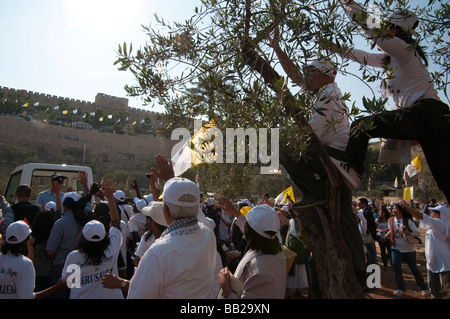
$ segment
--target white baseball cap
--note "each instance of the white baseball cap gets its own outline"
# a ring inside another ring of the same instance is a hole
[[[322,73],[334,78],[335,77],[337,73],[336,68],[329,60],[323,58],[310,62],[307,67],[313,67],[317,69]]]
[[[100,222],[96,220],[92,220],[87,223],[84,226],[82,231],[83,235],[88,241],[93,242],[98,242],[104,239],[106,234],[106,232],[103,224]]]
[[[285,205],[279,210],[289,213],[289,209],[287,205]]]
[[[134,201],[136,207],[138,211],[142,212],[142,209],[147,206],[147,202],[143,199],[135,198]]]
[[[266,204],[254,206],[247,214],[246,219],[250,227],[261,236],[266,238],[271,239],[275,238],[280,229],[280,220],[276,212],[273,208]],[[269,235],[267,231],[274,232],[274,235]]]
[[[80,199],[79,195],[75,192],[67,192],[63,197],[63,203],[69,203],[78,201]]]
[[[212,197],[211,197],[207,199],[205,203],[207,207],[209,207],[215,204],[216,203],[214,198]]]
[[[247,199],[242,199],[242,200],[238,202],[238,206],[241,204],[246,204],[251,207],[255,206]]]
[[[184,207],[190,207],[199,205],[200,197],[200,190],[198,185],[186,178],[174,177],[167,181],[164,186],[162,198],[164,203],[165,202]],[[196,200],[192,202],[184,202],[179,200],[181,196],[182,196],[187,194],[194,196]]]
[[[438,205],[434,207],[428,207],[429,210],[434,210],[439,211],[440,215],[440,219],[443,220],[448,221],[448,219],[450,216],[450,211],[446,206],[442,205]]]
[[[161,202],[152,202],[152,206],[147,206],[142,209],[142,213],[146,216],[150,217],[153,220],[158,224],[163,226],[168,227],[168,224],[164,216],[163,208],[165,203]]]
[[[23,220],[19,220],[10,224],[6,230],[5,236],[6,238],[6,242],[10,244],[18,244],[22,242],[31,234],[31,230],[30,228]]]
[[[116,190],[114,194],[114,198],[120,201],[121,202],[125,201],[126,197],[124,192],[121,190]]]
[[[52,208],[55,212],[56,210],[56,203],[52,201],[51,201],[47,203],[44,208],[47,210],[52,210]]]
[[[414,31],[415,25],[419,19],[417,15],[413,12],[409,10],[405,10],[397,9],[387,16],[387,22],[391,23],[407,30],[411,32],[412,34],[417,36],[417,33]]]
[[[153,201],[153,194],[147,194],[149,195],[144,195],[143,197],[147,202],[150,206],[151,201],[152,203]]]

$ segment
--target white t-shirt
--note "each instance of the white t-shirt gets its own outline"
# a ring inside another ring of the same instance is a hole
[[[129,232],[127,223],[125,223],[122,219],[121,222],[121,226],[120,224],[122,236],[122,244],[120,248],[121,255],[123,259],[124,266],[123,266],[118,270],[123,270],[127,269],[127,257],[126,259],[127,253],[127,237]]]
[[[358,228],[362,236],[363,235],[366,233],[367,229],[367,221],[363,214],[362,210],[360,210],[356,213],[359,219]]]
[[[342,94],[336,83],[330,83],[322,88],[322,90],[314,106],[320,113],[316,112],[310,117],[309,124],[322,143],[338,150],[344,151],[346,148],[349,136],[350,126],[346,107],[342,100]]]
[[[147,219],[145,215],[141,213],[137,213],[131,217],[127,224],[129,235],[133,232],[137,232],[139,237],[141,237],[147,230],[147,222],[146,224]]]
[[[427,259],[427,269],[434,273],[438,273],[450,271],[450,239],[448,235],[450,231],[450,224],[447,222],[439,219],[431,218],[430,216],[423,214],[423,220],[420,221],[420,227],[427,230],[425,240],[425,252]]]
[[[127,204],[120,204],[119,206],[118,204],[119,214],[119,215],[122,221],[123,221],[127,224],[134,214],[133,207]]]
[[[159,238],[155,242],[146,252],[141,260],[135,273],[131,279],[128,294],[128,299],[206,299],[215,298],[214,293],[216,257],[216,240],[214,234],[207,225],[199,221],[197,224],[174,230]]]
[[[221,220],[220,219],[219,228],[219,239],[225,241],[228,236],[229,236],[230,232],[230,227],[225,224],[226,223]],[[229,224],[227,225],[231,225],[231,220],[228,215],[224,212],[222,210],[221,215],[222,213],[222,218]]]
[[[71,288],[70,297],[72,299],[123,299],[123,295],[120,289],[111,289],[103,287],[101,279],[104,274],[109,273],[118,275],[117,260],[121,244],[122,244],[122,233],[117,227],[111,227],[109,231],[110,239],[110,243],[108,247],[105,251],[103,260],[99,265],[95,266],[92,263],[86,264],[86,254],[76,250],[72,251],[67,257],[62,274],[63,280],[71,279],[75,277],[76,272],[73,267],[79,267],[80,273],[80,278],[79,287]]]
[[[404,232],[403,217],[399,220],[394,216],[393,223],[393,229],[389,230],[394,232],[394,244],[391,249],[395,249],[403,253],[412,252],[416,251],[414,245],[409,244],[407,240],[404,237]],[[410,219],[408,219],[408,225],[412,236],[419,237],[420,233],[413,221]]]
[[[415,102],[420,99],[430,98],[440,100],[429,73],[418,54],[415,50],[411,50],[411,45],[407,43],[399,38],[395,36],[391,38],[377,39],[377,47],[386,53],[369,53],[359,50],[353,49],[349,58],[359,63],[379,68],[383,68],[383,58],[388,54],[391,58],[389,66],[394,70],[387,73],[387,81],[388,86],[386,93],[392,96],[397,107],[409,107]],[[352,3],[345,8],[352,17],[355,13],[361,13],[361,6],[355,3]],[[373,29],[367,28],[363,30],[368,38],[373,38]]]
[[[149,237],[147,241],[144,239],[146,238],[146,234],[144,234],[141,238],[139,245],[135,253],[136,256],[143,257],[145,253],[151,246],[155,241],[155,237],[154,234],[151,234],[150,239]]]
[[[5,255],[0,253],[0,299],[34,299],[35,273],[34,267],[32,261],[27,257],[22,255],[16,256],[9,253]]]

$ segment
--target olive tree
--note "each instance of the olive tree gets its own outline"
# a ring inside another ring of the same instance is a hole
[[[220,128],[238,127],[279,128],[281,133],[280,142],[294,151],[292,156],[297,156],[307,147],[314,149],[328,174],[326,189],[328,205],[312,207],[302,210],[300,217],[303,229],[310,239],[322,293],[324,298],[360,298],[365,295],[353,269],[351,252],[345,242],[340,225],[340,195],[342,178],[331,162],[321,143],[308,124],[308,117],[314,110],[314,104],[280,67],[280,62],[271,46],[271,41],[276,35],[280,45],[297,68],[300,78],[307,63],[330,53],[322,49],[322,43],[332,41],[342,46],[343,53],[353,42],[353,36],[358,33],[357,27],[348,19],[339,1],[307,0],[202,0],[200,7],[195,7],[192,17],[185,21],[170,23],[155,14],[156,26],[142,26],[148,35],[147,45],[134,51],[131,44],[125,43],[119,46],[117,63],[120,70],[126,70],[134,74],[136,82],[125,87],[130,96],[142,96],[147,103],[158,103],[167,109],[164,119],[166,128],[191,127],[194,119],[214,120]],[[364,102],[365,111],[378,112],[383,108],[385,102],[375,97],[367,97]],[[382,75],[367,69],[362,72],[361,80],[367,82],[378,80]],[[377,4],[385,11],[397,5],[409,5],[386,0]],[[349,117],[361,116],[361,110],[349,104]],[[345,58],[332,57],[335,63],[345,67],[347,62]],[[436,25],[436,29],[428,31],[435,34],[440,26]],[[349,100],[351,94],[344,94],[344,99]]]

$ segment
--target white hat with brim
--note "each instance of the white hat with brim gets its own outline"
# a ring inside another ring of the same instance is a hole
[[[6,230],[5,236],[6,240],[7,243],[12,244],[17,244],[21,243],[26,240],[31,233],[31,229],[30,228],[23,220],[19,220],[10,224]]]
[[[85,224],[83,228],[82,232],[85,239],[91,242],[98,242],[104,239],[106,235],[106,232],[103,224],[100,222],[96,220],[92,220]]]
[[[442,205],[438,205],[434,207],[428,207],[429,210],[432,210],[439,211],[440,215],[440,219],[446,221],[448,221],[448,219],[450,216],[450,211],[446,206]]]
[[[44,208],[47,210],[52,210],[52,208],[55,212],[56,210],[56,203],[52,201],[51,201],[47,203]]]
[[[168,227],[168,224],[164,216],[163,208],[165,203],[161,202],[153,202],[151,206],[147,206],[142,209],[142,213],[146,216],[150,217],[153,220],[158,224],[163,226]]]
[[[280,229],[280,220],[276,212],[273,208],[266,204],[261,204],[263,205],[258,205],[253,208],[247,213],[246,218],[247,222],[252,229],[257,233],[263,237],[270,239],[275,238]],[[273,234],[267,233],[269,232],[273,232]]]
[[[144,195],[143,198],[145,199],[148,204],[150,204],[153,200],[153,195],[151,194],[147,194],[149,195]]]
[[[418,36],[418,34],[414,31],[415,25],[419,19],[417,15],[413,12],[409,10],[407,10],[395,9],[387,18],[387,22],[398,26],[408,31],[412,34],[416,36]]]
[[[200,190],[198,185],[188,179],[178,177],[174,177],[169,180],[165,183],[163,192],[162,196],[163,202],[165,202],[184,207],[191,207],[199,205],[200,197]],[[196,199],[191,202],[180,201],[180,198],[184,195],[192,195]]]
[[[215,204],[215,199],[211,197],[207,199],[205,203],[207,207],[209,207]]]
[[[142,209],[147,206],[147,202],[143,199],[135,198],[134,201],[135,206],[138,211],[141,212],[142,212]]]
[[[63,199],[63,203],[72,203],[78,201],[80,199],[79,195],[75,192],[68,192],[64,194]]]
[[[126,197],[125,193],[121,190],[116,190],[114,194],[114,198],[121,202],[125,201]]]
[[[306,66],[310,67],[314,67],[322,73],[334,78],[336,76],[337,72],[336,68],[329,60],[325,59],[321,58],[323,59],[316,60],[312,62],[311,62]]]
[[[285,212],[289,213],[289,209],[287,205],[284,205],[283,208],[282,206],[280,210]]]

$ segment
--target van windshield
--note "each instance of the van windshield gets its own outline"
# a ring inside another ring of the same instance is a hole
[[[37,195],[41,192],[49,189],[51,185],[51,175],[55,173],[55,171],[52,171],[35,169],[31,180],[32,196],[32,200],[36,199]],[[65,193],[65,192],[74,191],[81,194],[83,190],[82,185],[77,181],[78,176],[78,172],[72,171],[57,171],[57,173],[63,176],[66,176],[67,178],[64,183],[61,187],[61,191]]]
[[[15,193],[17,188],[18,188],[22,173],[22,171],[21,170],[11,175],[7,186],[5,192],[5,199],[10,203],[14,203],[15,201]]]

